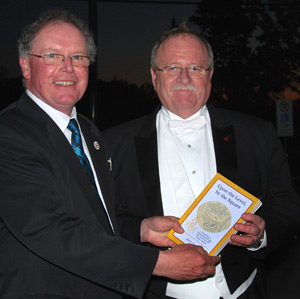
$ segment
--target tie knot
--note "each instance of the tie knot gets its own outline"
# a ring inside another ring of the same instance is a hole
[[[71,119],[70,120],[67,128],[73,133],[78,133],[79,131],[78,123],[77,123],[76,119],[73,118]]]

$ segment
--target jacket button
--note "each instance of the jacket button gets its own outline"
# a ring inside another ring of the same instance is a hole
[[[121,287],[121,283],[119,282],[115,282],[114,286],[115,286],[116,289],[120,289]]]

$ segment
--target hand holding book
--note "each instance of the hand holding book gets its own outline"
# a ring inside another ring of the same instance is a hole
[[[248,215],[247,213],[254,213],[262,204],[260,200],[238,186],[218,173],[207,186],[181,218],[179,221],[185,231],[183,234],[175,233],[172,229],[168,234],[169,238],[178,244],[189,243],[202,246],[210,255],[218,255],[219,253],[229,241],[232,234],[237,233],[237,229],[240,224],[239,231],[248,235],[233,237],[230,242],[235,245],[242,246],[256,244],[261,236],[261,232],[255,231],[261,227],[256,224],[264,226],[262,218],[254,215]],[[241,218],[246,216],[246,219]]]
[[[230,239],[229,244],[237,246],[241,246],[253,248],[256,248],[260,246],[263,239],[265,227],[265,223],[264,219],[256,215],[250,213],[246,213],[242,215],[242,219],[247,222],[245,224],[241,223],[239,223],[234,226],[235,230],[243,234],[234,234],[230,236]]]

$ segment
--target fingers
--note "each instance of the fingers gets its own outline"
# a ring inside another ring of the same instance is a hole
[[[150,229],[157,232],[167,232],[171,229],[173,228],[176,232],[180,233],[184,232],[183,228],[181,226],[178,221],[180,219],[179,218],[172,216],[154,216],[156,217],[152,217],[144,219],[143,221],[146,221],[147,225],[149,228]]]
[[[177,221],[173,223],[173,227],[171,227],[175,230],[174,231],[181,234],[184,233],[184,230],[181,225],[178,221]]]
[[[156,217],[158,221],[162,221],[164,222],[165,230],[168,231],[171,229],[178,233],[183,233],[184,231],[184,230],[179,222],[179,218],[172,216],[165,216],[163,217]]]
[[[189,244],[185,245],[176,245],[173,249],[166,251],[160,253],[160,256],[155,269],[154,274],[161,276],[166,276],[172,279],[181,280],[186,280],[203,279],[209,276],[214,275],[215,271],[215,267],[218,262],[219,264],[220,258],[218,257],[210,257],[207,253],[202,247]]]
[[[242,219],[246,221],[246,223],[250,223],[255,225],[259,227],[260,229],[264,230],[265,228],[265,222],[263,218],[258,215],[253,214],[249,213],[245,213],[242,215]]]
[[[248,222],[244,224],[240,223],[241,224],[236,224],[234,228],[239,232],[241,233],[248,234],[253,236],[257,236],[259,235],[261,231],[259,227],[254,224]]]
[[[220,257],[210,256],[208,254],[202,247],[198,246],[193,246],[195,251],[197,251],[197,255],[195,254],[194,260],[194,264],[191,270],[190,270],[194,277],[193,279],[202,278],[206,278],[209,276],[213,276],[215,273],[215,267],[220,261]]]
[[[260,241],[263,236],[265,228],[265,222],[263,218],[257,215],[255,215],[248,213],[244,213],[242,216],[243,220],[248,221],[245,223],[239,223],[235,225],[234,229],[240,233],[241,234],[231,235],[229,244],[237,246],[250,247],[256,247],[256,246]]]
[[[184,231],[178,221],[179,219],[176,217],[171,216],[165,217],[158,216],[156,217],[152,217],[144,219],[141,224],[140,234],[141,236],[141,241],[151,243],[159,247],[172,247],[177,245],[166,236],[172,227],[177,233],[183,233]]]
[[[140,235],[141,233],[141,242],[148,242],[161,247],[166,246],[174,246],[174,242],[170,242],[166,235],[173,228],[175,232],[179,233],[183,233],[184,231],[179,222],[178,223],[179,218],[171,216],[157,216],[144,219],[141,224]]]
[[[253,236],[249,235],[238,235],[234,234],[232,235],[231,235],[229,244],[231,245],[245,247],[254,247],[256,243],[256,239]]]
[[[237,231],[252,235],[253,236],[255,237],[260,235],[260,237],[265,229],[265,222],[263,218],[257,215],[255,215],[248,213],[246,213],[242,215],[243,220],[247,221],[246,222],[245,224],[240,223],[235,225],[235,228]]]

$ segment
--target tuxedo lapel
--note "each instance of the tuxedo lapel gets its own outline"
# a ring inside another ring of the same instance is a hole
[[[236,181],[237,177],[237,167],[238,169],[237,161],[236,144],[234,131],[234,127],[225,123],[222,113],[212,107],[208,106],[208,108],[211,120],[214,146],[216,159],[217,168],[217,172],[221,173],[224,176],[233,181]]]
[[[149,215],[163,215],[162,201],[161,197],[159,175],[158,164],[157,143],[156,122],[156,118],[157,110],[156,110],[146,118],[141,130],[135,138],[135,142],[139,169],[141,179],[148,208],[149,212]]]

